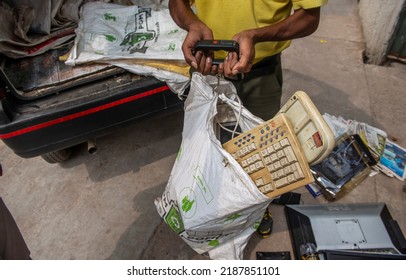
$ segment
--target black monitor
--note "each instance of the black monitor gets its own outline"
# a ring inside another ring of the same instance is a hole
[[[377,253],[367,252],[352,250],[354,251],[340,250],[328,250],[319,252],[319,258],[326,260],[406,260],[406,254],[399,254]]]
[[[294,253],[296,259],[301,259],[313,252],[320,259],[331,259],[340,255],[344,259],[351,259],[349,255],[345,256],[345,252],[379,254],[383,258],[387,255],[401,255],[406,253],[406,241],[397,223],[391,216],[385,203],[357,204],[335,204],[313,205],[286,205],[285,209],[293,246]]]

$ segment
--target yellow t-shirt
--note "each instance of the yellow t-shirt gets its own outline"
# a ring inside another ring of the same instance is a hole
[[[319,7],[327,3],[327,0],[194,0],[197,15],[213,32],[214,39],[221,40],[231,39],[236,34],[243,30],[264,27],[274,24],[288,17],[292,13],[292,8],[295,10],[301,8],[306,9]],[[256,44],[255,50],[256,54],[255,63],[263,58],[277,54],[289,46],[291,41],[275,41],[271,42],[263,42]],[[215,53],[220,58],[224,58],[226,53]]]

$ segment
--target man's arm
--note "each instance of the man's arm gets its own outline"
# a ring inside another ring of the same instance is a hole
[[[194,53],[194,48],[197,42],[201,40],[209,39],[213,39],[213,35],[211,30],[200,20],[198,18],[192,10],[189,4],[189,0],[169,0],[169,6],[170,14],[177,25],[188,32],[188,33],[182,45],[182,49],[186,62],[194,68],[203,74],[207,74],[211,72],[211,57],[206,57],[203,52]]]
[[[195,24],[198,24],[200,21],[194,13],[191,8],[188,0],[169,0],[169,10],[172,17],[176,24],[183,29],[189,32],[189,28]]]
[[[224,66],[224,75],[234,75],[241,73],[248,72],[252,66],[250,63],[254,58],[254,47],[256,43],[271,41],[284,41],[308,36],[317,30],[319,24],[320,14],[320,8],[315,8],[311,9],[299,9],[287,18],[273,25],[255,29],[246,30],[239,33],[234,36],[233,39],[240,43],[240,58],[238,62],[236,60],[236,55],[231,54]]]
[[[319,24],[320,14],[320,8],[315,8],[311,9],[301,9],[294,11],[294,13],[284,20],[274,25],[256,29],[252,30],[253,39],[255,43],[267,41],[282,41],[294,39],[303,37],[307,36],[311,34],[317,30]]]

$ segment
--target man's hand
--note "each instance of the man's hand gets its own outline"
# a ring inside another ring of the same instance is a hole
[[[239,43],[239,54],[234,52],[230,52],[222,64],[219,65],[219,73],[223,74],[227,77],[233,77],[241,73],[246,73],[250,71],[252,67],[253,61],[255,57],[255,44],[252,37],[250,29],[239,33],[232,38]]]
[[[194,49],[197,43],[201,40],[212,40],[213,36],[212,31],[203,23],[199,22],[189,27],[188,33],[182,45],[182,49],[186,62],[190,65],[197,71],[205,75],[217,71],[216,67],[212,66],[212,62],[213,54],[208,53],[201,51],[195,52]]]
[[[237,34],[232,38],[240,44],[240,55],[239,60],[236,55],[231,53],[225,60],[223,65],[219,65],[219,72],[228,77],[231,77],[239,73],[246,73],[250,71],[252,67],[252,63],[255,56],[255,51],[254,47],[256,43],[272,41],[285,41],[308,36],[317,30],[320,17],[320,8],[315,8],[311,9],[299,9],[294,11],[294,13],[287,18],[273,25],[243,31]]]

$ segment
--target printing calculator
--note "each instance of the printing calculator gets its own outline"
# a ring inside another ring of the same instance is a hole
[[[261,192],[270,198],[276,197],[315,181],[310,169],[310,165],[318,163],[331,152],[335,144],[334,135],[330,128],[306,93],[302,91],[298,91],[291,97],[274,117],[248,131],[242,133],[223,144],[223,148],[228,151],[250,177]]]

